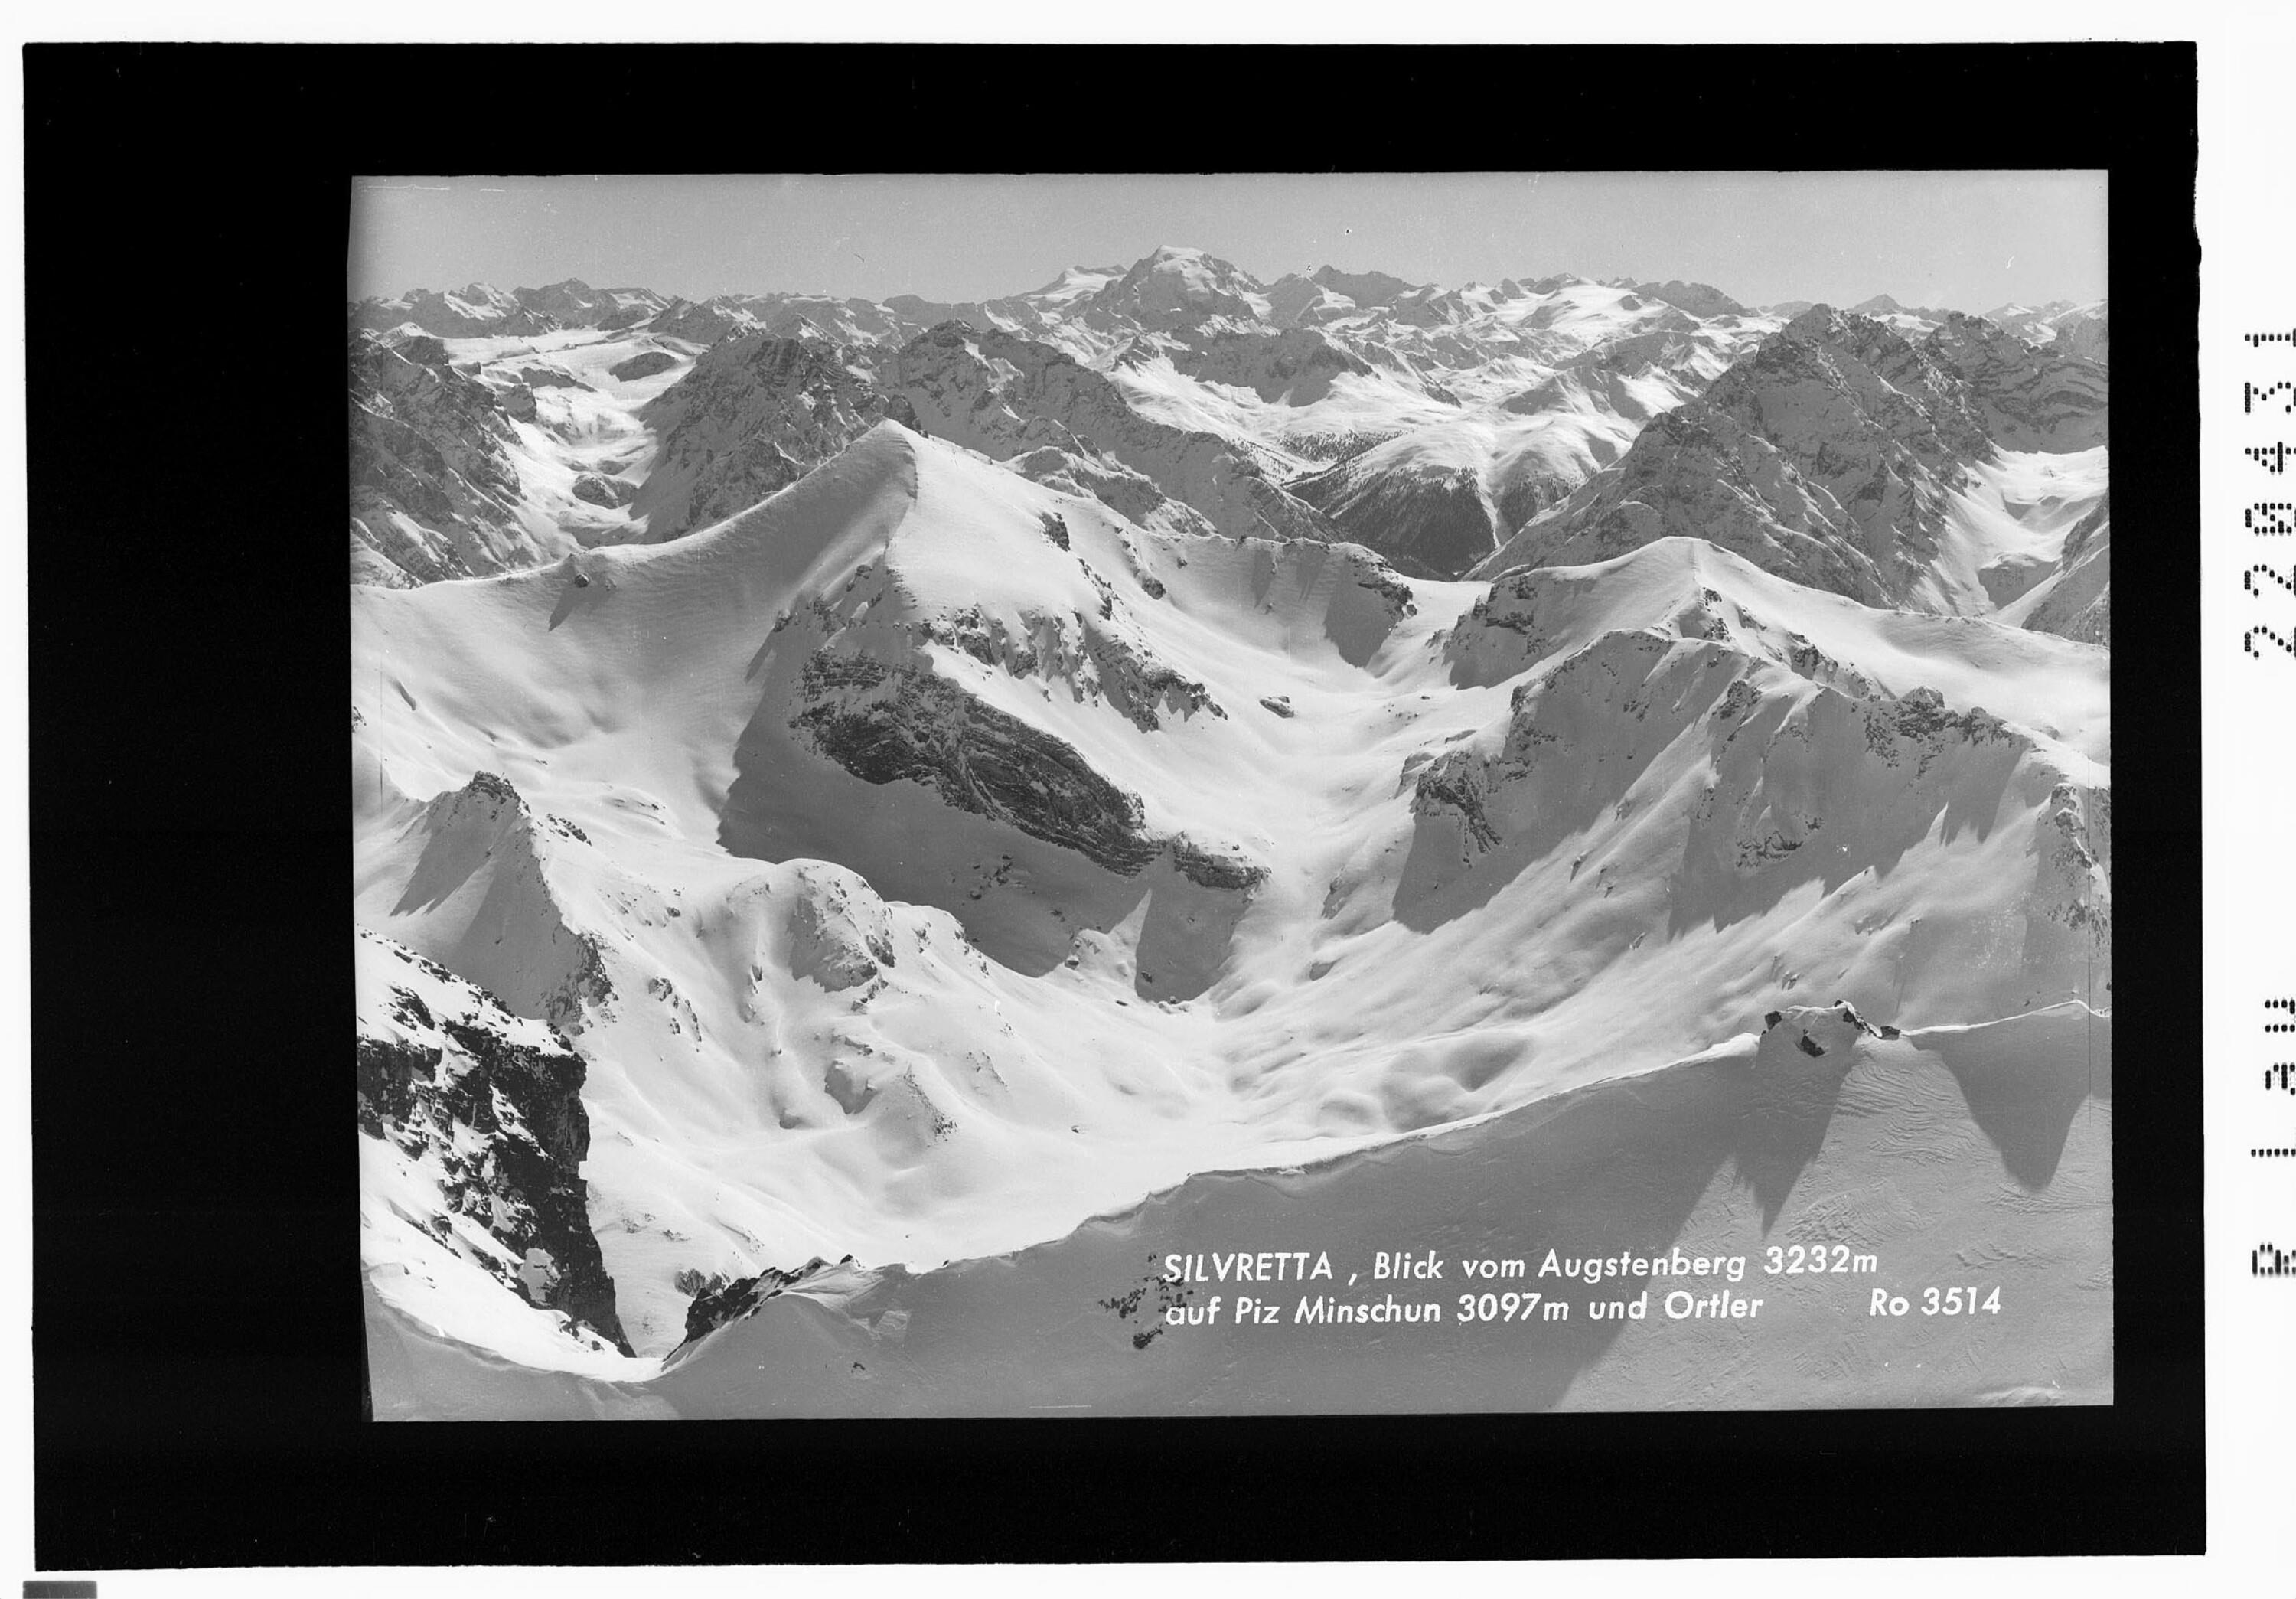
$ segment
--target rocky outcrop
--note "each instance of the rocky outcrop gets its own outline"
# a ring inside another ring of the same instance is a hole
[[[2034,827],[2034,854],[2038,864],[2033,894],[2026,905],[2030,939],[2054,931],[2095,964],[2088,991],[2091,1004],[2110,988],[2112,952],[2112,797],[2110,788],[2065,781],[2055,785]]]
[[[826,863],[808,861],[798,869],[799,895],[790,913],[787,925],[791,971],[799,977],[811,977],[832,993],[851,988],[874,979],[882,968],[898,965],[890,908],[856,873]]]
[[[1061,740],[992,707],[923,668],[886,667],[867,657],[817,654],[808,661],[799,687],[804,704],[791,723],[819,752],[865,782],[879,784],[906,780],[925,784],[951,808],[1008,824],[1034,837],[1069,849],[1116,873],[1134,875],[1155,859],[1163,846],[1144,830],[1142,802],[1098,774],[1078,750]]]
[[[1230,845],[1223,849],[1210,849],[1200,845],[1183,834],[1168,841],[1175,869],[1183,876],[1201,887],[1248,893],[1262,885],[1269,876],[1267,867],[1245,857],[1240,847]]]
[[[619,381],[629,381],[652,376],[669,370],[677,364],[677,357],[670,352],[658,349],[642,352],[609,368],[611,375]]]
[[[359,1130],[398,1152],[409,1176],[395,1191],[435,1193],[435,1210],[410,1218],[445,1247],[478,1266],[530,1306],[559,1314],[568,1332],[586,1327],[623,1354],[631,1353],[615,1309],[615,1291],[588,1219],[581,1166],[588,1149],[589,1124],[580,1095],[586,1067],[563,1036],[547,1023],[512,1016],[493,996],[411,951],[362,929],[358,935],[359,1012],[357,1046]]]
[[[728,1282],[722,1279],[700,1279],[692,1282],[694,1297],[688,1308],[684,1341],[688,1344],[719,1327],[755,1314],[766,1302],[790,1289],[838,1271],[865,1278],[870,1275],[849,1253],[833,1265],[817,1255],[791,1271],[768,1267],[756,1275]]]
[[[2025,627],[2103,646],[2111,644],[2110,539],[2110,499],[2109,495],[2068,533],[2059,555],[2054,574],[2024,615]]]
[[[854,351],[815,339],[750,333],[726,340],[703,354],[685,374],[643,408],[639,416],[660,440],[651,471],[630,504],[633,515],[645,518],[648,541],[661,542],[732,515],[781,490],[888,417],[914,428],[917,419],[906,400],[856,372]]]
[[[585,473],[577,478],[570,491],[576,497],[603,507],[611,508],[629,504],[636,491],[634,487],[623,480],[604,478],[595,474]]]

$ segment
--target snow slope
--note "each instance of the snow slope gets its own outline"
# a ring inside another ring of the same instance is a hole
[[[2110,984],[2109,704],[2103,650],[1986,620],[1879,611],[1798,586],[1696,539],[1663,539],[1611,561],[1480,583],[1408,581],[1359,546],[1177,531],[887,422],[765,504],[668,544],[585,549],[545,570],[353,595],[357,920],[565,1032],[587,1065],[589,1210],[632,1348],[657,1359],[684,1339],[694,1282],[840,1259],[919,1273],[1028,1248],[1211,1169],[1295,1166],[1533,1106],[1559,1094],[1700,1055],[1813,994],[1911,1028],[1972,1027],[2074,1000],[2104,1010]],[[479,1349],[504,1347],[482,1317],[433,1331]]]

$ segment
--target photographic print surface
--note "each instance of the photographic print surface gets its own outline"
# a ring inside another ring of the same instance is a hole
[[[374,1414],[384,1419],[1250,1414],[2091,1404],[2112,1400],[2109,340],[2103,175],[2088,173],[362,180],[355,200],[349,316],[354,901],[363,1262]]]

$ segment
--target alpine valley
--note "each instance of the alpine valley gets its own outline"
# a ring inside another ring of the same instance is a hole
[[[396,1418],[1280,1412],[2110,1402],[2112,1388],[2108,307],[1745,306],[1707,284],[1547,278],[1447,288],[1331,268],[1265,283],[1201,250],[1169,248],[977,304],[474,285],[349,307],[353,822],[363,1254],[374,1414]]]

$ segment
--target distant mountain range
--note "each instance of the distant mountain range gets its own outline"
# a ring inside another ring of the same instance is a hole
[[[1180,526],[1359,542],[1414,576],[1452,577],[1475,567],[1623,455],[1652,418],[1682,406],[1759,346],[1807,320],[1807,307],[1752,311],[1708,284],[1552,278],[1447,289],[1329,267],[1267,283],[1201,250],[1163,248],[1128,267],[1076,267],[1030,293],[971,304],[768,294],[685,301],[643,289],[594,290],[577,280],[507,292],[482,284],[353,306],[354,572],[387,584],[515,569],[600,544],[671,537],[753,504],[886,418],[966,444],[1033,476],[1083,485],[1128,513]],[[1993,322],[2038,353],[1997,352],[1966,378],[1975,406],[2084,397],[2102,438],[2105,306],[2004,307]],[[1854,308],[1912,342],[1970,341],[1955,313],[1906,309],[1880,296]],[[2057,420],[2045,434],[1996,430],[2008,448],[2048,447],[2081,431]]]

